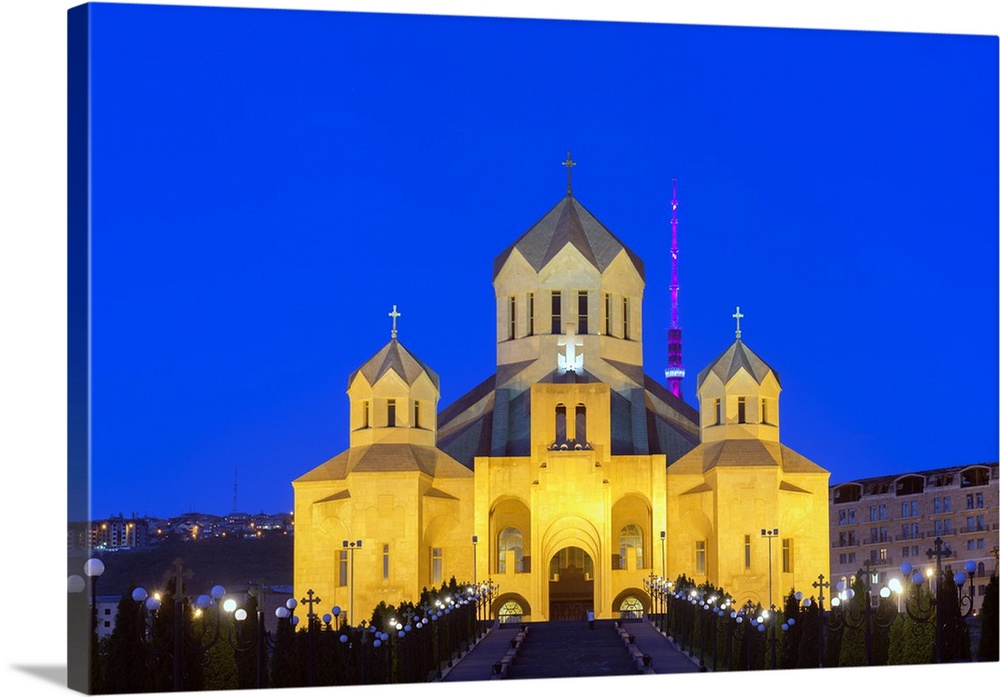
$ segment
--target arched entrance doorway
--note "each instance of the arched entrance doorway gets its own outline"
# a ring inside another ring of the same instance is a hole
[[[579,547],[566,547],[557,552],[550,560],[549,571],[549,621],[585,619],[587,612],[594,609],[594,571],[593,562],[589,554]]]

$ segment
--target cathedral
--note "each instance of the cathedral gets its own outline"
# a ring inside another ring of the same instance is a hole
[[[295,598],[314,590],[325,606],[340,605],[352,624],[367,618],[378,602],[416,601],[421,591],[450,581],[492,581],[500,586],[490,611],[493,617],[531,621],[578,619],[592,610],[599,619],[650,609],[643,581],[659,575],[671,581],[681,575],[723,587],[737,601],[778,605],[791,588],[806,590],[820,574],[829,575],[828,471],[780,443],[779,374],[741,340],[738,307],[736,340],[697,375],[697,411],[679,397],[679,328],[671,331],[670,389],[646,374],[643,363],[644,262],[575,198],[570,184],[564,197],[493,260],[497,347],[495,373],[439,412],[440,378],[397,338],[394,306],[391,340],[348,377],[349,448],[293,481],[295,522],[294,571]],[[676,193],[673,255],[676,269]]]

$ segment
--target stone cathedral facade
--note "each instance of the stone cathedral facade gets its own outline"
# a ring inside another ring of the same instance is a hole
[[[295,479],[295,595],[302,598],[311,589],[327,604],[353,613],[352,623],[368,618],[374,605],[417,599],[421,590],[449,581],[492,580],[500,584],[492,613],[531,621],[578,619],[589,609],[600,619],[650,607],[642,582],[653,574],[673,579],[682,574],[723,587],[737,600],[779,604],[790,588],[806,590],[820,573],[829,573],[828,472],[780,443],[779,375],[738,338],[697,376],[697,411],[646,374],[642,359],[644,271],[643,261],[603,225],[570,192],[494,260],[493,278],[496,300],[496,373],[439,412],[439,376],[394,336],[349,377],[350,448]]]

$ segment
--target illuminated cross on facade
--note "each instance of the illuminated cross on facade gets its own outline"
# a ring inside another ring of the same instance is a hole
[[[576,346],[583,346],[583,341],[576,336],[573,325],[568,325],[565,337],[558,340],[557,345],[566,347],[566,354],[559,353],[557,357],[560,373],[564,373],[568,371],[572,371],[578,374],[582,374],[583,364],[583,354],[576,355]]]
[[[740,313],[740,309],[737,305],[736,313],[731,316],[736,319],[736,339],[741,339],[740,320],[744,315]]]
[[[561,164],[567,168],[568,181],[567,192],[568,195],[572,195],[571,168],[577,164],[571,158],[571,154],[568,150],[567,159],[561,163]]]
[[[392,318],[392,325],[391,338],[396,339],[398,334],[397,329],[397,318],[401,316],[401,313],[398,313],[396,304],[394,305],[392,310],[393,311],[387,314]]]

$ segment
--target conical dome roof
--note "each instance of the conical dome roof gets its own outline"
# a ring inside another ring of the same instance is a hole
[[[520,252],[537,273],[567,245],[572,245],[602,273],[622,250],[627,253],[640,276],[644,279],[644,265],[640,258],[626,246],[571,195],[567,195],[526,232],[495,259],[493,276],[494,280],[514,249]]]
[[[715,373],[725,384],[733,377],[740,368],[744,368],[757,383],[761,384],[768,373],[772,373],[780,386],[780,379],[778,373],[774,370],[738,338],[730,347],[698,374],[697,385],[699,389],[709,373]]]
[[[360,367],[351,373],[348,384],[352,383],[359,372],[364,375],[369,384],[373,384],[391,369],[411,387],[422,373],[426,373],[437,390],[440,388],[438,375],[406,349],[395,337]]]

